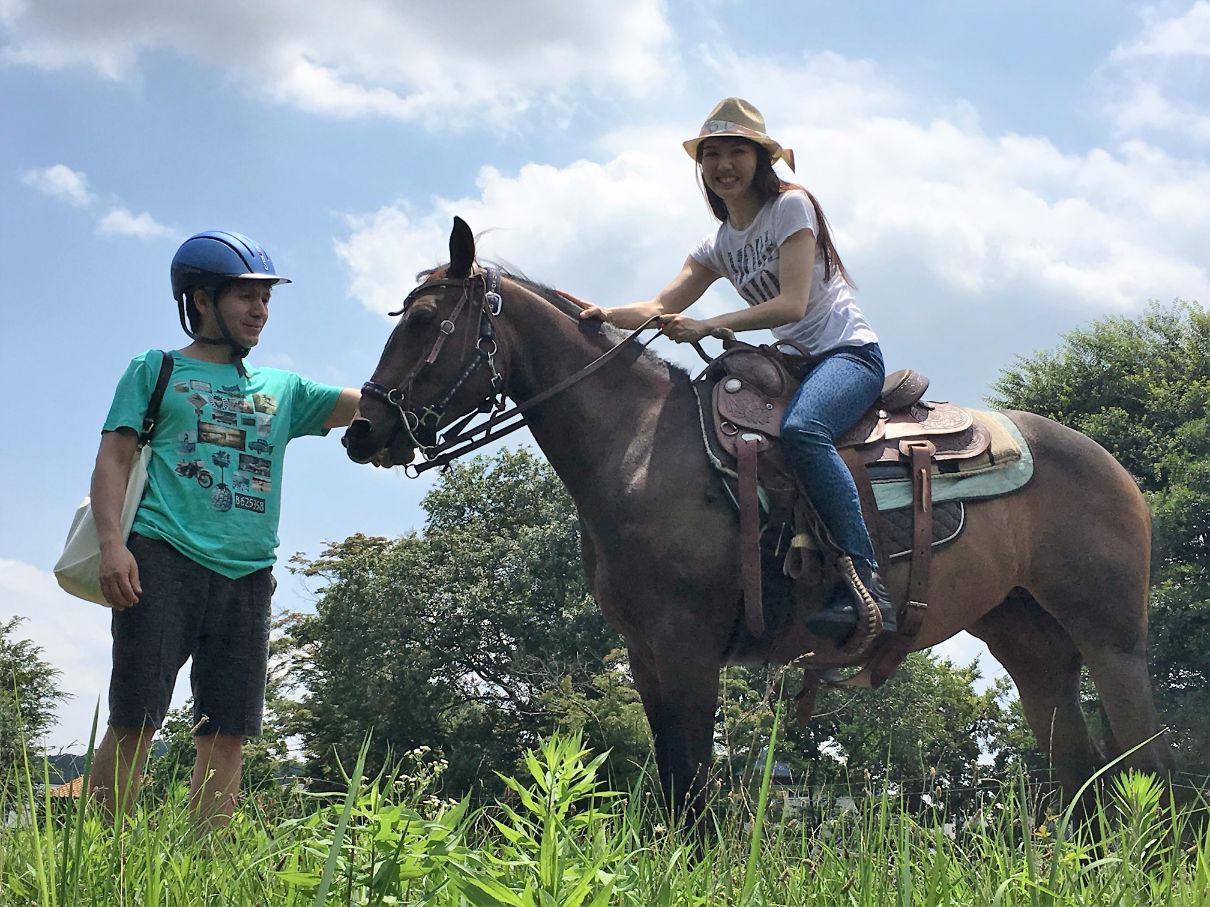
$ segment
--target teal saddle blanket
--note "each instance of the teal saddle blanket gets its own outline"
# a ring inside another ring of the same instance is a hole
[[[969,473],[935,474],[932,478],[931,498],[934,502],[965,501],[1001,496],[1016,491],[1028,483],[1033,474],[1034,460],[1028,444],[1016,425],[1003,413],[992,411],[979,411],[975,416],[982,421],[992,420],[1013,439],[1020,451],[1020,458]],[[875,499],[880,512],[910,507],[912,503],[912,482],[901,468],[883,478],[872,471],[871,477]]]

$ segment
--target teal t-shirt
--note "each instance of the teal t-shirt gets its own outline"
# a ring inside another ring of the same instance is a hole
[[[284,455],[288,442],[300,436],[327,434],[324,425],[340,396],[341,388],[316,383],[287,370],[245,367],[249,375],[241,377],[234,364],[207,363],[173,352],[174,363],[151,444],[147,486],[131,531],[168,542],[191,559],[233,580],[274,563],[277,544]],[[127,427],[139,431],[162,362],[159,351],[149,351],[133,359],[119,382],[103,431]]]

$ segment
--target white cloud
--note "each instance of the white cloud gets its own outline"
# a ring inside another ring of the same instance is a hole
[[[1111,105],[1114,117],[1114,128],[1119,135],[1130,136],[1156,132],[1174,135],[1183,135],[1199,143],[1210,144],[1210,116],[1200,111],[1194,103],[1176,100],[1166,95],[1161,85],[1145,82],[1141,82],[1122,89]]]
[[[89,189],[87,175],[62,164],[57,164],[45,168],[25,170],[21,178],[24,184],[55,200],[79,207],[85,207],[91,204],[93,197]]]
[[[685,157],[675,178],[670,175],[668,157],[628,151],[603,164],[581,160],[562,168],[531,163],[511,177],[492,167],[481,168],[477,179],[478,193],[475,197],[437,200],[432,209],[417,216],[406,205],[387,206],[375,212],[350,219],[351,234],[336,249],[352,273],[350,293],[371,311],[392,311],[414,283],[417,271],[448,260],[448,238],[453,215],[460,215],[479,234],[478,251],[481,258],[501,261],[545,282],[613,304],[630,301],[630,294],[650,289],[673,275],[686,254],[672,259],[675,237],[705,233],[709,225],[703,202],[693,194],[691,162]]]
[[[111,209],[98,221],[98,231],[104,235],[127,236],[146,240],[174,236],[174,231],[158,222],[147,212],[135,214],[126,208],[118,206]]]
[[[58,164],[43,168],[26,170],[21,177],[24,184],[53,199],[78,207],[92,207],[99,202],[98,196],[89,188],[87,175],[62,164]],[[144,240],[172,237],[177,232],[160,223],[148,212],[134,213],[123,205],[111,203],[106,212],[98,217],[96,226],[99,233],[112,236],[132,237]]]
[[[460,117],[486,117],[500,124],[524,113],[558,114],[580,93],[644,96],[676,77],[677,59],[660,0],[585,0],[571,5],[558,0],[487,4],[466,0],[419,0],[402,5],[388,0],[361,0],[343,5],[338,12],[317,0],[269,0],[251,5],[230,0],[184,5],[144,0],[102,5],[75,0],[41,0],[37,3],[0,6],[0,20],[11,36],[3,55],[11,62],[48,68],[84,66],[114,80],[136,79],[142,52],[167,48],[232,75],[249,90],[310,111],[341,116],[383,116],[452,128]]]
[[[299,370],[293,357],[287,353],[283,352],[277,352],[268,355],[263,359],[264,363],[271,367],[295,371]]]
[[[347,239],[335,243],[336,253],[348,266],[352,274],[350,294],[369,310],[381,313],[393,311],[413,285],[416,273],[424,267],[436,264],[441,251],[440,236],[434,219],[427,227],[418,228],[401,208],[388,206],[369,214],[349,217],[347,222],[351,232]]]
[[[1210,57],[1210,2],[1199,0],[1189,7],[1183,14],[1165,18],[1153,9],[1145,11],[1146,26],[1140,35],[1115,49],[1111,56],[1114,61],[1128,60],[1143,57],[1177,57],[1181,56]]]
[[[1155,134],[1184,138],[1202,146],[1210,144],[1210,117],[1206,103],[1210,88],[1206,63],[1210,55],[1210,2],[1200,0],[1178,15],[1166,15],[1167,7],[1147,7],[1142,10],[1144,26],[1140,34],[1114,49],[1101,72],[1106,97],[1105,109],[1117,135],[1128,137]]]
[[[1116,151],[1063,152],[1045,137],[986,134],[970,106],[944,99],[941,114],[899,95],[870,64],[829,56],[793,63],[729,56],[715,63],[734,76],[735,90],[759,98],[772,135],[799,150],[799,178],[820,196],[846,261],[857,273],[901,272],[888,280],[910,305],[929,304],[912,298],[911,281],[925,275],[976,308],[1009,294],[1096,310],[1137,308],[1152,298],[1210,298],[1203,240],[1210,232],[1210,168],[1203,161],[1177,159],[1141,141],[1128,142]],[[536,278],[609,305],[648,297],[667,281],[712,222],[694,185],[692,164],[679,147],[716,99],[676,124],[638,125],[611,133],[600,142],[603,162],[580,160],[561,168],[533,162],[510,174],[485,166],[479,173],[476,194],[460,199],[438,198],[425,210],[402,202],[350,220],[350,234],[336,246],[351,272],[350,293],[372,311],[388,311],[412,288],[415,271],[445,259],[451,215],[460,214],[482,237],[480,255],[514,263]]]

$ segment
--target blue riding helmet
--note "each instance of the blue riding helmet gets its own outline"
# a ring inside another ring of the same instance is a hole
[[[200,287],[212,289],[221,283],[236,279],[258,279],[269,280],[276,284],[291,283],[288,278],[277,275],[269,255],[260,244],[248,237],[231,231],[205,231],[192,236],[179,247],[171,263],[171,280],[173,296],[179,302],[188,289]]]

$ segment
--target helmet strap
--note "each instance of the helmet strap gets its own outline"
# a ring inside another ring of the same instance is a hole
[[[178,313],[182,328],[189,337],[196,342],[211,345],[226,345],[231,349],[237,372],[240,376],[246,378],[247,374],[243,360],[250,352],[250,349],[239,344],[234,340],[221,314],[218,304],[220,286],[209,289],[214,307],[214,312],[222,337],[218,338],[208,337],[198,334],[189,327],[186,315],[186,293],[178,299]]]

